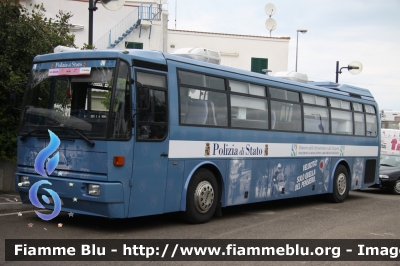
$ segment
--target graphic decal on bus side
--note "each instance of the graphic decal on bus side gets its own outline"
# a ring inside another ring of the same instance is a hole
[[[297,156],[297,145],[296,144],[292,144],[292,149],[291,156]]]
[[[245,203],[250,200],[251,202],[258,201],[264,201],[267,187],[265,187],[262,191],[256,186],[259,184],[252,184],[255,179],[264,177],[268,178],[268,169],[258,169],[256,162],[249,160],[238,159],[230,160],[229,167],[229,176],[227,194],[227,205],[235,205]],[[251,188],[255,189],[254,193],[250,190]],[[249,193],[252,199],[248,198]],[[245,197],[245,193],[247,193],[247,197]]]
[[[295,190],[296,191],[313,183],[315,183],[316,169],[316,168],[318,161],[316,160],[314,160],[310,162],[303,165],[303,174],[297,177],[296,181]]]
[[[330,169],[330,162],[329,158],[322,158],[319,163],[319,168],[322,177],[320,178],[321,186],[319,191],[317,192],[328,192],[329,187]]]
[[[292,155],[294,150],[296,154],[291,156],[344,156],[344,154],[345,146],[333,145],[327,145],[305,144],[299,144],[297,145],[292,145],[296,147],[294,148],[296,149],[292,148]]]
[[[237,143],[235,148],[235,144],[233,144],[223,143],[222,145],[219,143],[213,143],[211,144],[207,142],[205,145],[205,156],[228,156],[232,155],[237,156],[250,156],[254,155],[256,156],[261,155],[265,155],[264,156],[268,154],[268,145],[265,145],[265,149],[260,148],[260,144],[248,144],[244,145],[240,143]]]
[[[352,177],[351,188],[352,190],[357,189],[361,189],[362,187],[362,179],[364,171],[364,162],[363,158],[355,158],[354,162],[353,163]]]
[[[286,198],[328,192],[329,186],[330,159],[326,157],[322,158],[292,159],[269,159],[268,161],[252,159],[233,159],[229,161],[229,173],[227,181],[227,205],[234,205],[243,204],[249,202],[257,202],[280,198]]]
[[[298,171],[298,161],[294,160],[271,160],[270,167],[271,176],[270,185],[270,193],[272,197],[294,196],[295,186],[295,175]]]
[[[210,156],[210,143],[206,143],[205,152],[205,156]]]
[[[378,146],[367,146],[319,144],[307,144],[285,143],[263,143],[241,142],[197,141],[169,140],[169,158],[255,158],[280,157],[353,157],[378,156]]]

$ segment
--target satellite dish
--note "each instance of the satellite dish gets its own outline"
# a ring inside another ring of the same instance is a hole
[[[354,61],[352,62],[348,65],[348,69],[351,74],[355,75],[359,74],[362,70],[363,68],[362,64],[358,61]]]
[[[266,5],[265,8],[265,13],[270,16],[270,17],[276,13],[276,8],[274,4],[270,3]]]
[[[102,5],[107,9],[111,11],[115,11],[123,7],[125,3],[125,0],[101,0]]]
[[[266,28],[270,31],[272,31],[276,29],[277,28],[277,24],[275,20],[274,19],[270,17],[270,18],[267,19],[265,23]]]

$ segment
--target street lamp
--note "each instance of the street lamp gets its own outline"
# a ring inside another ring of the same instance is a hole
[[[96,3],[100,0],[94,0],[96,1],[90,0],[89,1],[89,9],[88,7],[89,13],[89,32],[88,41],[88,45],[91,46],[93,45],[93,12],[97,10]]]
[[[88,7],[89,13],[89,28],[88,45],[91,46],[93,45],[93,12],[97,10],[96,3],[100,1],[105,8],[111,11],[115,11],[119,9],[124,6],[125,2],[125,0],[89,0],[89,9]]]
[[[307,32],[307,29],[298,29],[297,32],[297,36],[296,51],[296,61],[295,72],[297,72],[297,68],[298,52],[298,33],[300,32],[304,34]]]
[[[336,83],[338,83],[338,78],[340,73],[341,74],[342,73],[342,69],[348,69],[351,74],[355,75],[359,74],[362,70],[362,65],[360,62],[356,61],[351,62],[347,67],[343,67],[339,69],[339,61],[337,61],[336,64]]]

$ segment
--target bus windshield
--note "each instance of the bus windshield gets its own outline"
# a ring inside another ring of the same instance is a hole
[[[47,129],[56,129],[58,137],[66,137],[71,138],[84,136],[91,139],[102,139],[106,138],[107,128],[116,62],[115,60],[91,60],[89,61],[82,61],[52,62],[48,63],[34,64],[32,70],[27,89],[25,100],[23,107],[23,118],[21,121],[19,131],[21,135],[30,134],[38,135],[43,134],[47,134]],[[118,107],[117,102],[123,102],[125,94],[123,90],[122,93],[115,94],[114,106],[115,112]]]

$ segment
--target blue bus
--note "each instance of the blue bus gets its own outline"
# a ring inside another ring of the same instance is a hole
[[[41,185],[56,192],[61,200],[61,211],[87,215],[115,218],[135,217],[181,211],[190,223],[205,223],[215,214],[220,214],[222,207],[320,194],[326,194],[330,201],[339,203],[345,200],[350,190],[366,188],[375,183],[378,177],[380,142],[379,108],[370,92],[361,88],[333,83],[301,83],[155,51],[126,49],[98,51],[71,51],[35,56],[23,101],[18,132],[18,166],[15,183],[23,202],[30,205],[29,188],[38,181],[47,179],[52,185]],[[38,153],[50,144],[49,129],[61,139],[58,149],[60,157],[57,167],[49,175],[39,175],[33,166]],[[46,190],[38,189],[38,196],[47,195],[50,199],[47,203],[41,200],[44,208],[53,209],[51,198]]]

